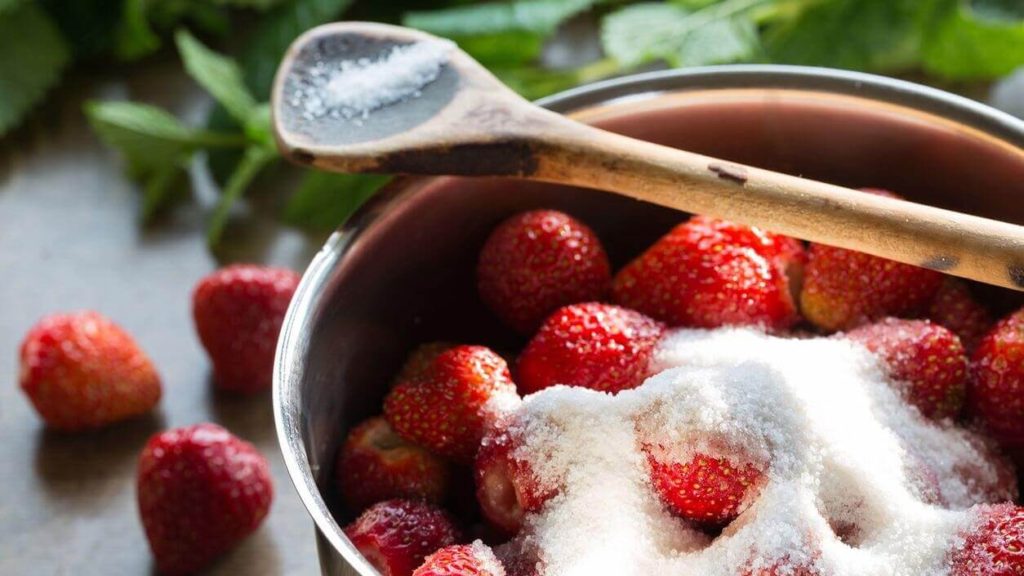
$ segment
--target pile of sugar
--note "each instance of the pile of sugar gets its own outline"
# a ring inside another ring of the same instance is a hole
[[[328,116],[335,118],[356,119],[368,117],[371,112],[407,99],[419,97],[423,89],[437,79],[448,62],[449,56],[455,45],[448,40],[427,40],[392,47],[374,59],[364,57],[330,64],[318,62],[300,75],[290,96],[291,105],[299,108],[304,117],[312,119]]]
[[[660,345],[653,362],[657,373],[638,388],[614,396],[582,388],[557,386],[527,397],[512,419],[525,439],[518,455],[529,461],[540,482],[559,486],[559,494],[538,513],[529,515],[523,533],[510,545],[520,550],[535,550],[548,575],[589,576],[595,574],[736,576],[750,569],[769,569],[781,559],[812,564],[824,574],[843,576],[945,575],[948,551],[972,517],[965,509],[992,498],[991,488],[999,484],[999,473],[986,444],[974,434],[949,423],[930,423],[901,399],[876,359],[857,345],[838,339],[779,339],[748,329],[675,330]],[[748,509],[715,539],[665,512],[650,486],[645,458],[637,445],[655,441],[683,458],[709,439],[713,439],[716,451],[727,445],[767,467],[766,482]],[[857,527],[844,544],[833,532],[834,528]],[[945,506],[928,503],[927,493],[941,493]],[[922,463],[936,472],[919,480]],[[962,470],[972,470],[973,481],[962,480]]]

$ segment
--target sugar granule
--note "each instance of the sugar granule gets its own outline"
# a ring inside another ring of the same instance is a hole
[[[310,120],[326,116],[357,120],[366,118],[374,111],[410,98],[419,97],[423,89],[437,80],[448,61],[455,44],[446,40],[426,40],[395,46],[374,58],[362,58],[346,60],[333,64],[318,62],[300,74],[290,96],[290,104],[301,109],[303,116]]]
[[[781,560],[816,566],[821,573],[838,576],[911,576],[948,574],[947,551],[973,516],[965,509],[986,499],[984,486],[998,482],[998,473],[981,438],[950,423],[928,421],[901,397],[879,361],[859,345],[840,339],[781,339],[747,329],[674,330],[660,345],[653,361],[655,372],[641,387],[611,395],[578,387],[556,386],[527,397],[511,417],[525,441],[517,456],[527,459],[540,482],[561,487],[559,492],[540,512],[528,515],[518,546],[535,549],[547,573],[561,576],[675,574],[730,576],[772,567]],[[647,464],[638,445],[655,438],[681,459],[697,451],[732,446],[765,467],[767,480],[746,511],[714,539],[668,514],[649,485]],[[913,479],[915,465],[934,470],[946,506],[927,501]],[[965,480],[963,470],[970,469],[975,480]],[[843,541],[835,532],[846,530]]]

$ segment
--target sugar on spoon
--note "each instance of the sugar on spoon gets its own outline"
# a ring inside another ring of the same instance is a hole
[[[544,109],[520,97],[451,42],[416,30],[374,23],[344,22],[313,28],[293,42],[278,71],[272,97],[274,132],[283,154],[295,162],[337,172],[371,172],[413,174],[515,177],[604,190],[688,212],[717,216],[815,242],[846,248],[991,284],[1024,291],[1024,227],[947,210],[884,197],[649,143],[592,127]]]

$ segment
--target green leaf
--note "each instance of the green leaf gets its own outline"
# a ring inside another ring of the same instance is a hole
[[[253,145],[248,147],[223,189],[222,194],[208,224],[207,233],[207,243],[211,248],[217,245],[223,233],[232,206],[241,198],[245,191],[258,174],[268,165],[279,158],[275,149],[260,145]]]
[[[120,59],[131,60],[140,58],[157,50],[161,43],[159,36],[152,29],[148,18],[147,9],[150,0],[124,0],[122,11],[122,18],[116,32],[116,41],[115,52]]]
[[[20,6],[29,0],[0,0],[0,16],[3,16],[6,11],[12,10]]]
[[[238,8],[248,8],[263,11],[278,5],[282,3],[283,0],[213,0],[216,4],[235,7]]]
[[[403,17],[404,25],[456,40],[462,48],[482,62],[493,65],[511,65],[524,63],[538,56],[546,38],[555,32],[560,24],[573,16],[589,9],[602,0],[515,0],[510,2],[477,4],[430,11],[410,12]]]
[[[753,59],[760,51],[756,28],[745,12],[765,3],[765,0],[728,0],[696,11],[665,3],[645,3],[629,6],[607,16],[602,24],[602,43],[606,53],[627,69],[656,61],[664,61],[676,67],[726,63]]]
[[[972,0],[969,4],[970,9],[978,18],[996,20],[1020,20],[1024,19],[1024,3],[1019,0]]]
[[[280,61],[288,47],[299,35],[311,28],[337,18],[351,5],[353,0],[290,0],[264,16],[240,53],[239,61],[243,70],[246,83],[252,92],[260,99],[268,99],[273,79]]]
[[[975,2],[972,6],[961,2],[948,16],[929,31],[924,40],[923,57],[925,70],[949,79],[964,80],[979,80],[996,78],[1008,74],[1018,67],[1024,65],[1024,16],[1018,14],[1007,2],[999,3],[990,1],[983,4]]]
[[[16,126],[30,110],[42,100],[46,94],[59,80],[70,58],[68,47],[60,33],[46,14],[34,2],[10,7],[0,14],[0,59],[0,137]]]
[[[890,72],[903,70],[915,66],[920,58],[922,20],[933,8],[935,0],[830,0],[810,3],[794,17],[769,26],[762,36],[770,58],[776,62]]]
[[[373,175],[339,174],[316,171],[310,171],[305,177],[300,187],[294,192],[285,208],[284,219],[288,224],[312,231],[322,232],[333,230],[343,222],[367,199],[391,179],[387,176]]]
[[[176,42],[187,72],[229,112],[236,121],[243,124],[249,121],[256,108],[256,102],[243,81],[242,72],[235,61],[208,49],[188,32],[182,29],[175,34]]]
[[[516,32],[529,32],[540,35],[548,35],[554,32],[563,21],[595,5],[595,0],[517,0],[510,2],[497,2],[455,7],[441,10],[406,13],[402,24],[445,37],[459,37]]]
[[[167,198],[171,185],[183,171],[195,151],[200,148],[243,146],[247,140],[241,135],[215,133],[186,126],[175,117],[160,108],[128,102],[88,102],[83,109],[93,128],[102,140],[124,157],[128,174],[144,188],[144,217],[148,218],[158,210]]]

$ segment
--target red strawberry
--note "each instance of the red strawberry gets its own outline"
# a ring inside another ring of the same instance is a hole
[[[514,428],[503,426],[492,430],[484,439],[475,461],[475,474],[477,490],[477,499],[484,517],[496,528],[507,535],[514,535],[520,530],[525,513],[539,511],[557,492],[556,488],[542,485],[527,461],[517,453],[521,445],[521,437]]]
[[[232,548],[258,528],[268,512],[273,496],[272,481],[267,461],[253,446],[214,424],[201,424],[155,434],[147,443],[140,458],[137,480],[138,504],[143,525],[159,569],[164,574],[191,574],[201,569]]]
[[[341,496],[350,509],[360,511],[379,501],[396,498],[421,499],[436,503],[441,502],[446,495],[450,474],[448,466],[442,459],[423,448],[407,443],[394,432],[383,417],[374,417],[363,422],[351,431],[339,452],[335,472],[335,478]]]
[[[1020,393],[1024,385],[1024,308],[998,323],[994,329],[984,337],[973,354],[967,396],[968,413],[981,422],[994,438],[1004,445],[1017,447],[1024,446],[1024,396]]]
[[[716,327],[724,325],[758,325],[775,330],[791,327],[798,319],[783,263],[797,258],[795,248],[779,237],[762,232],[738,233],[739,226],[725,223],[712,225],[716,220],[694,219],[675,228],[620,271],[613,281],[612,291],[615,302],[673,325],[700,327]]]
[[[460,536],[451,519],[446,512],[425,502],[405,500],[387,500],[376,504],[365,511],[351,524],[344,529],[346,535],[357,549],[382,576],[410,576],[416,568],[422,564],[427,556],[442,548],[459,542]]]
[[[657,343],[665,331],[664,325],[637,312],[616,306],[597,303],[587,303],[568,306],[560,309],[547,319],[519,357],[516,370],[520,392],[526,395],[557,384],[577,386],[613,393],[638,386],[648,374],[648,365]]]
[[[879,356],[887,366],[890,377],[906,386],[904,393],[911,404],[915,406],[927,417],[936,419],[956,417],[961,411],[965,390],[967,358],[958,337],[946,328],[925,320],[904,320],[893,318],[887,318],[876,323],[861,327],[846,334],[847,338],[862,344],[869,350]]]
[[[946,327],[958,335],[965,349],[972,353],[983,336],[991,330],[994,322],[987,309],[973,298],[966,283],[956,278],[947,277],[928,308],[927,317],[936,323]]]
[[[811,564],[801,562],[795,563],[790,560],[781,560],[767,567],[752,569],[747,569],[743,572],[743,576],[821,576],[821,571]]]
[[[950,562],[953,576],[1018,576],[1024,572],[1024,508],[1007,503],[995,505],[981,505],[972,509],[977,517],[971,528],[961,535],[962,539],[952,552]]]
[[[652,484],[663,503],[675,514],[689,521],[704,525],[719,526],[729,523],[748,507],[760,491],[763,475],[760,468],[749,462],[738,465],[726,459],[702,453],[698,453],[686,461],[674,461],[663,447],[644,444],[643,449],[650,467]]]
[[[479,541],[467,545],[457,545],[443,548],[427,558],[424,564],[414,571],[413,576],[505,576],[505,570],[490,548]]]
[[[751,248],[788,274],[799,276],[800,270],[806,262],[807,256],[802,242],[794,238],[768,232],[756,227],[752,227],[712,217],[698,215],[693,217],[687,222],[687,226],[709,238],[718,236],[720,242],[726,245]]]
[[[418,378],[424,375],[431,364],[438,355],[456,346],[452,343],[438,341],[425,343],[418,346],[409,354],[395,379],[395,383]]]
[[[484,346],[456,346],[438,355],[422,377],[404,381],[395,386],[385,399],[384,415],[397,433],[407,440],[462,463],[472,462],[487,426],[497,418],[503,407],[517,398],[514,385],[504,359]]]
[[[221,269],[203,278],[196,286],[193,293],[193,314],[198,334],[213,363],[216,384],[219,388],[235,392],[251,393],[270,388],[272,380],[272,371],[277,340],[284,316],[301,277],[289,270],[253,265],[233,265]]]
[[[75,430],[98,427],[146,413],[156,405],[161,396],[160,379],[151,361],[127,332],[95,311],[50,316],[37,323],[28,333],[20,348],[20,386],[45,422],[51,427],[66,430]]]
[[[479,291],[482,299],[507,325],[524,334],[531,333],[554,309],[577,302],[600,299],[606,294],[610,279],[610,264],[600,241],[590,228],[566,214],[550,210],[538,210],[519,214],[506,220],[493,231],[481,251],[477,271]]]

